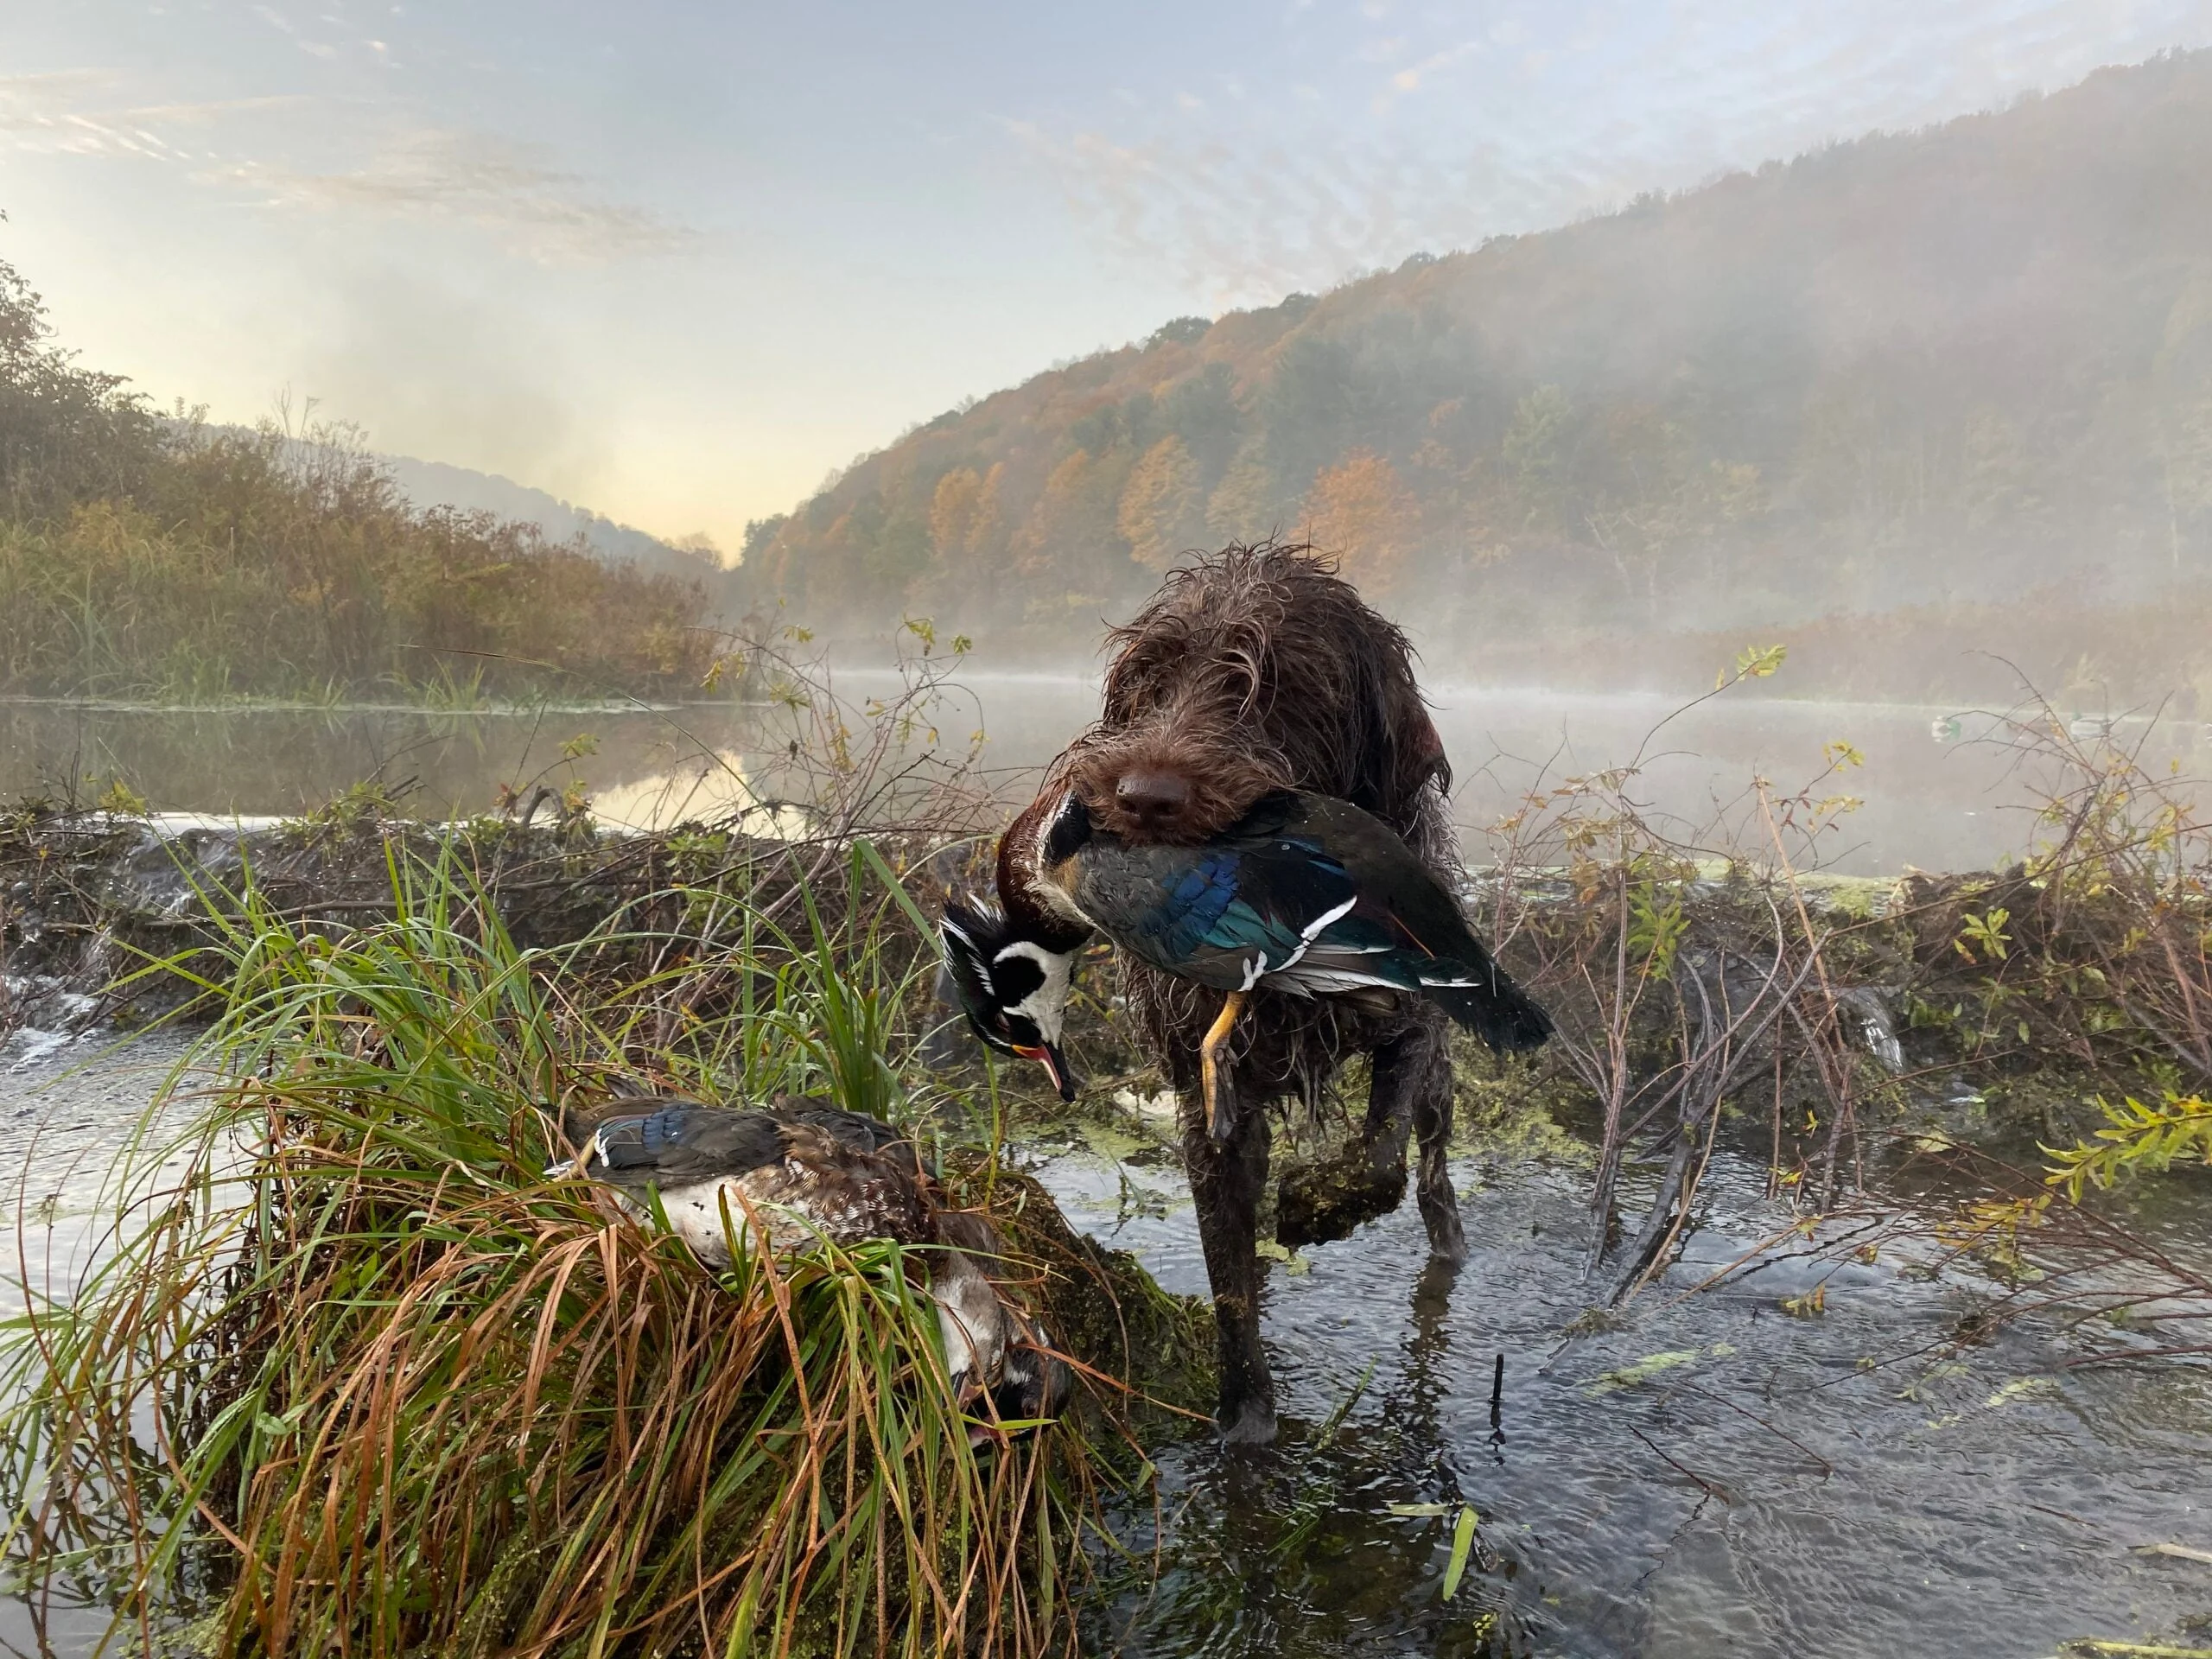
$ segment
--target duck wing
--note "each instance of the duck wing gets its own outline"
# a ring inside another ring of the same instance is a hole
[[[1512,980],[1471,929],[1456,897],[1385,823],[1346,802],[1301,793],[1269,839],[1278,856],[1328,857],[1344,868],[1358,897],[1351,910],[1321,927],[1298,967],[1312,980],[1330,971],[1375,975],[1355,982],[1394,982],[1422,992],[1497,1052],[1522,1052],[1541,1046],[1554,1029],[1548,1014]]]
[[[1130,953],[1172,974],[1224,990],[1249,989],[1261,978],[1294,961],[1309,942],[1309,930],[1350,908],[1357,897],[1341,866],[1325,858],[1270,856],[1266,847],[1223,840],[1197,847],[1129,846],[1101,834],[1074,859],[1071,898],[1098,928]]]
[[[649,1111],[623,1111],[602,1118],[592,1129],[585,1161],[589,1172],[619,1188],[641,1192],[648,1185],[666,1191],[743,1174],[782,1162],[787,1148],[786,1128],[768,1114],[713,1108],[694,1102],[671,1100]]]
[[[773,1103],[774,1115],[784,1122],[804,1124],[818,1129],[837,1142],[884,1157],[912,1178],[923,1173],[913,1141],[893,1127],[872,1116],[847,1110],[814,1098],[782,1095]]]
[[[1109,835],[1096,834],[1074,858],[1073,902],[1119,945],[1165,970],[1224,990],[1249,989],[1260,982],[1303,995],[1381,988],[1426,995],[1497,1049],[1516,1051],[1540,1045],[1553,1029],[1547,1015],[1503,973],[1472,932],[1452,894],[1386,824],[1344,802],[1287,791],[1264,798],[1248,817],[1217,840],[1197,847],[1128,846]]]

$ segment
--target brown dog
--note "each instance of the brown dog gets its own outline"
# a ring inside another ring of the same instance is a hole
[[[963,911],[960,944],[981,971],[1033,975],[1023,958],[1075,950],[1089,930],[1036,875],[1036,836],[1071,789],[1098,826],[1133,842],[1198,843],[1229,827],[1267,791],[1291,788],[1346,799],[1390,824],[1448,887],[1462,876],[1445,809],[1451,771],[1415,683],[1408,640],[1322,561],[1300,546],[1232,546],[1172,575],[1135,620],[1116,631],[1101,718],[1053,764],[1039,799],[1001,841],[1000,884],[1004,924]],[[1222,1430],[1232,1440],[1268,1440],[1274,1429],[1272,1382],[1259,1338],[1256,1213],[1270,1154],[1267,1103],[1291,1096],[1313,1102],[1348,1054],[1373,1056],[1364,1149],[1371,1166],[1395,1172],[1401,1192],[1408,1125],[1420,1140],[1419,1200],[1433,1255],[1456,1262],[1465,1246],[1446,1165],[1453,1084],[1444,1019],[1430,1003],[1413,998],[1298,997],[1260,988],[1237,1025],[1226,1069],[1228,1139],[1217,1143],[1198,1104],[1200,1044],[1223,1005],[1223,995],[1122,956],[1121,983],[1147,1045],[1182,1098],[1179,1120],[1219,1327]],[[1058,1039],[1058,1004],[1024,1003],[1045,1028],[1017,1026],[1014,1040],[976,1023],[986,1040],[1010,1052]]]

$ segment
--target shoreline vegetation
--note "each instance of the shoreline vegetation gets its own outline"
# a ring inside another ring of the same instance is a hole
[[[556,543],[531,524],[407,501],[391,472],[343,425],[218,429],[183,405],[164,415],[117,376],[83,367],[51,341],[41,297],[0,260],[0,693],[201,707],[256,699],[328,708],[362,699],[458,712],[542,701],[671,700],[733,677],[704,582],[598,557],[581,537]]]
[[[360,850],[385,885],[377,914],[336,928],[289,910],[252,875],[207,898],[200,944],[124,977],[202,995],[215,1020],[194,1053],[205,1105],[181,1135],[126,1153],[103,1247],[79,1281],[0,1328],[0,1501],[10,1573],[117,1611],[122,1628],[197,1654],[617,1652],[1039,1654],[1067,1650],[1080,1593],[1116,1563],[1096,1548],[1102,1488],[1145,1490],[1131,1408],[1205,1376],[1188,1306],[1160,1295],[1133,1265],[1076,1239],[1032,1184],[1000,1163],[992,1100],[931,1090],[886,1057],[907,1044],[924,981],[898,886],[861,846],[810,882],[785,859],[731,859],[709,880],[635,893],[563,944],[520,944],[454,844],[372,831]],[[728,1273],[706,1273],[677,1239],[622,1217],[588,1179],[546,1180],[563,1108],[600,1103],[619,1080],[745,1103],[799,1093],[902,1125],[941,1172],[942,1202],[986,1215],[1011,1242],[995,1270],[1083,1359],[1079,1403],[1052,1422],[1009,1425],[953,1404],[925,1283],[928,1251],[886,1243],[736,1258]]]
[[[213,1018],[202,1056],[222,1077],[182,1141],[136,1146],[94,1265],[1,1329],[0,1484],[12,1571],[220,1656],[338,1643],[361,1652],[648,1653],[682,1643],[764,1654],[1059,1651],[1160,1565],[1125,1548],[1116,1519],[1155,1503],[1154,1447],[1198,1428],[1211,1341],[1197,1307],[1162,1295],[1134,1262],[1078,1240],[1002,1153],[1057,1121],[1031,1078],[977,1068],[931,995],[930,917],[944,889],[981,873],[993,816],[979,779],[955,766],[917,795],[894,734],[927,720],[932,666],[906,696],[860,711],[810,698],[812,814],[790,835],[756,835],[743,817],[641,836],[601,833],[582,800],[554,823],[414,823],[375,791],[266,829],[157,834],[143,815],[31,806],[0,815],[0,931],[11,989],[0,1023]],[[1824,880],[1819,852],[1850,810],[1848,747],[1795,791],[1763,782],[1694,835],[1662,835],[1637,806],[1634,769],[1556,780],[1491,830],[1469,898],[1503,960],[1553,1010],[1560,1036],[1531,1066],[1464,1052],[1460,1121],[1476,1144],[1540,1148],[1590,1191],[1592,1319],[1647,1291],[1695,1227],[1700,1182],[1721,1143],[1764,1164],[1790,1243],[1838,1254],[1919,1239],[1973,1259],[1997,1286],[1973,1327],[2059,1308],[2099,1356],[2139,1364],[2194,1351],[2212,1280],[2110,1220],[2101,1189],[2212,1160],[2212,836],[2185,789],[2048,716],[2015,734],[2049,803],[2037,849],[2002,871],[1877,881]],[[1087,1385],[1074,1413],[1001,1446],[949,1412],[912,1287],[916,1264],[889,1246],[704,1274],[675,1242],[601,1211],[588,1187],[542,1181],[558,1107],[594,1097],[619,1077],[730,1101],[806,1091],[912,1128],[942,1165],[947,1194],[997,1220]],[[1269,1204],[1278,1249],[1339,1238],[1391,1202],[1328,1114],[1295,1127]],[[1081,970],[1070,1045],[1091,1087],[1073,1110],[1131,1129],[1122,1096],[1154,1097],[1097,962]],[[1888,1184],[1901,1167],[1948,1172],[1909,1203]],[[1745,653],[1721,696],[1779,667],[1772,652]]]

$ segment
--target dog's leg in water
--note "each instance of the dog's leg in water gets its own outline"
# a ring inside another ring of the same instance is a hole
[[[1389,1207],[1393,1209],[1402,1196],[1407,1155],[1413,1122],[1413,1101],[1405,1083],[1408,1071],[1402,1055],[1408,1044],[1418,1049],[1424,1033],[1417,1027],[1378,1046],[1370,1056],[1370,1077],[1366,1115],[1362,1128],[1360,1152],[1370,1184],[1379,1189],[1395,1188]]]
[[[1219,1351],[1220,1396],[1218,1420],[1224,1440],[1235,1443],[1268,1443],[1275,1434],[1272,1379],[1260,1338],[1260,1268],[1255,1251],[1258,1202],[1266,1179],[1271,1135],[1263,1105],[1241,1098],[1232,1075],[1220,1078],[1217,1105],[1228,1119],[1226,1141],[1217,1141],[1211,1131],[1205,1103],[1186,1092],[1180,1098],[1181,1135],[1217,1319]]]
[[[1370,1135],[1379,1122],[1410,1117],[1419,1148],[1417,1199],[1433,1258],[1453,1262],[1465,1259],[1464,1234],[1447,1166],[1453,1106],[1453,1077],[1449,1052],[1449,1030],[1440,1014],[1424,1006],[1414,1026],[1373,1052],[1373,1078],[1368,1120]]]

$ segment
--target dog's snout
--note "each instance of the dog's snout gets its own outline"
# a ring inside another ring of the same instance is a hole
[[[1116,804],[1122,810],[1145,823],[1163,823],[1173,820],[1189,806],[1192,791],[1188,780],[1170,772],[1136,771],[1124,774],[1116,783]]]

